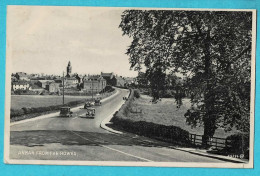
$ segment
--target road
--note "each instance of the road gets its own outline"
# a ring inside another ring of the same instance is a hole
[[[123,101],[122,97],[126,96],[128,94],[128,90],[118,89],[119,93],[103,103],[102,106],[96,107],[96,119],[80,118],[86,111],[85,109],[80,109],[74,112],[72,117],[68,118],[63,118],[56,116],[13,125],[11,126],[10,149],[10,159],[39,160],[60,160],[91,161],[128,161],[151,162],[195,162],[218,163],[223,161],[193,154],[170,147],[170,144],[128,133],[120,134],[115,134],[100,128],[100,123],[110,114],[114,113],[116,109]]]

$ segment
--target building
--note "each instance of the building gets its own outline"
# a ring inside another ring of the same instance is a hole
[[[47,89],[47,85],[48,85],[53,82],[55,81],[53,80],[39,80],[34,84],[36,84],[40,87],[44,89]]]
[[[13,91],[18,90],[29,90],[30,88],[30,86],[28,82],[24,81],[19,81],[17,82],[13,82],[12,85],[12,89]]]
[[[137,85],[137,81],[136,78],[128,77],[126,77],[124,78],[126,83],[125,82],[126,86]]]
[[[116,86],[121,87],[125,87],[126,82],[124,78],[121,76],[117,77],[119,76],[115,77],[116,81]]]
[[[107,85],[114,86],[116,86],[116,80],[115,76],[113,72],[109,73],[105,73],[101,72],[101,76],[106,80]]]
[[[29,90],[37,94],[38,94],[44,91],[46,89],[44,89],[36,84],[32,84],[32,86],[31,84]]]
[[[63,82],[62,79],[55,79],[54,82],[57,83],[58,83],[59,87],[62,87]]]
[[[84,90],[89,93],[93,92],[94,93],[98,93],[100,92],[106,87],[107,83],[106,81],[102,76],[98,75],[93,75],[91,76],[87,76],[83,78],[83,90]]]
[[[77,87],[77,86],[79,82],[77,78],[73,77],[67,77],[66,79],[65,77],[65,82],[64,83],[66,88]]]
[[[53,83],[51,83],[47,85],[46,86],[46,90],[47,90],[52,93],[56,93],[60,91],[59,84],[60,83],[51,82]]]

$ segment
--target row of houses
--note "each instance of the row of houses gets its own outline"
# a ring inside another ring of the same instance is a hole
[[[123,78],[122,76],[118,76],[113,73],[103,73],[102,71],[100,75],[84,75],[84,76],[76,74],[72,74],[72,65],[69,61],[66,70],[67,72],[64,78],[59,76],[51,75],[29,74],[22,72],[18,72],[12,75],[12,91],[21,90],[28,90],[37,91],[46,90],[50,92],[60,92],[60,91],[64,84],[64,89],[78,89],[82,90],[86,92],[96,92],[94,93],[101,92],[108,85],[112,86],[125,87],[133,82],[134,80],[130,78]]]
[[[65,77],[64,80],[64,85],[65,89],[74,88],[79,88],[80,86],[80,89],[86,92],[95,92],[93,93],[101,92],[108,85],[113,86],[124,87],[128,84],[132,83],[133,79],[128,79],[118,76],[117,76],[112,73],[102,73],[99,75],[88,75],[82,76],[82,77],[78,75],[70,77]],[[53,93],[58,92],[60,92],[63,85],[63,79],[45,80],[37,80],[35,79],[31,80],[23,76],[24,77],[19,77],[23,79],[20,79],[12,80],[12,90],[15,91],[20,89],[21,90],[41,91],[46,90]]]
[[[54,82],[51,80],[40,80],[35,83],[30,81],[20,80],[19,81],[13,82],[12,81],[11,89],[12,91],[23,90],[28,90],[37,92],[41,92],[45,90],[46,90],[50,92],[59,92],[60,88],[60,86],[59,84]]]
[[[129,85],[134,84],[136,83],[136,79],[135,78],[125,77],[115,75],[112,71],[112,73],[105,73],[101,72],[101,76],[106,80],[108,85],[120,87],[127,87]]]

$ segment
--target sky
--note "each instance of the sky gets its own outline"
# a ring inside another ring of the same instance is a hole
[[[137,72],[130,70],[129,58],[125,53],[132,40],[127,36],[122,36],[122,30],[118,28],[123,10],[114,8],[82,7],[76,7],[40,6],[8,6],[7,13],[7,59],[12,62],[11,67],[12,73],[18,72],[51,74],[60,75],[65,72],[68,61],[71,61],[72,69],[72,73],[85,74],[100,74],[100,72],[113,72],[121,76],[137,76]]]

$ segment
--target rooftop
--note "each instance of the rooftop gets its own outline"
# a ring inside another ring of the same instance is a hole
[[[16,85],[25,85],[30,84],[28,82],[24,81],[20,81],[18,82],[14,82],[11,84]]]
[[[104,77],[108,77],[112,78],[114,75],[114,73],[113,72],[109,73],[105,73],[101,72],[101,76]]]

